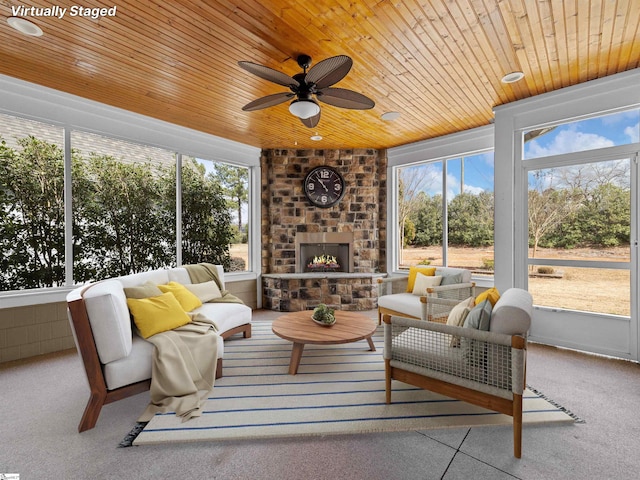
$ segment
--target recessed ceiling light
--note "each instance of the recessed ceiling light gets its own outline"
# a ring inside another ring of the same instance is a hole
[[[386,112],[381,115],[381,119],[387,121],[391,121],[395,120],[401,116],[402,115],[398,112],[393,111],[391,112]]]
[[[26,35],[39,37],[43,35],[43,32],[39,26],[32,22],[23,18],[19,17],[12,16],[7,18],[8,24],[13,28]]]
[[[310,139],[314,141],[319,141],[323,139],[324,138],[320,135],[316,134],[310,137]]]
[[[504,83],[514,83],[524,78],[524,73],[519,71],[517,71],[509,73],[502,77],[501,82]]]

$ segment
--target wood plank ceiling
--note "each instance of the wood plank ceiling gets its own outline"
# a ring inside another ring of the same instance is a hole
[[[640,0],[237,0],[57,1],[57,6],[117,7],[116,15],[95,20],[84,17],[28,17],[45,31],[42,37],[27,37],[10,28],[5,19],[12,15],[11,6],[26,5],[14,0],[0,0],[0,73],[261,148],[388,148],[491,123],[492,107],[635,68],[640,67]],[[372,98],[377,104],[369,111],[346,110],[321,103],[322,117],[317,127],[310,130],[288,112],[288,102],[255,112],[242,112],[241,107],[255,98],[287,90],[246,72],[237,65],[238,60],[248,60],[292,75],[301,72],[295,60],[299,53],[309,54],[315,62],[336,55],[348,55],[355,61],[351,72],[335,86],[355,90]],[[524,71],[525,79],[510,85],[500,83],[501,76],[512,71]],[[381,120],[382,113],[397,111],[401,117],[392,122]],[[27,6],[52,7],[49,1],[32,1]],[[317,132],[324,140],[315,143],[309,137]]]

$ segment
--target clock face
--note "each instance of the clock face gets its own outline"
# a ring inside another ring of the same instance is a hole
[[[306,196],[311,203],[319,207],[326,208],[333,206],[343,197],[345,185],[343,177],[334,169],[330,167],[321,166],[313,169],[306,176],[304,182],[304,191]]]

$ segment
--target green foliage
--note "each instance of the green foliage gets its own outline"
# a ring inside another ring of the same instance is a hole
[[[454,197],[448,205],[448,234],[449,244],[475,247],[492,245],[494,234],[494,216],[493,212],[494,206],[493,194],[488,192],[482,192],[478,194],[463,193]]]
[[[145,164],[128,162],[104,155],[89,154],[86,158],[72,150],[73,242],[74,281],[81,282],[123,275],[148,269],[168,267],[176,264],[176,175],[175,166],[161,167],[150,162]],[[65,284],[64,152],[57,146],[29,136],[18,141],[18,148],[14,149],[0,141],[0,248],[2,252],[0,291],[56,286]],[[230,213],[219,183],[194,162],[183,167],[182,203],[183,213],[183,263],[211,262],[230,266],[229,245],[232,238]]]
[[[18,141],[20,148],[19,153],[8,147],[4,141],[0,144],[0,195],[2,218],[0,244],[2,251],[2,272],[0,290],[35,288],[59,285],[64,281],[64,168],[64,152],[58,147],[29,136]]]
[[[442,245],[442,197],[439,195],[430,196],[421,191],[419,198],[419,205],[415,213],[411,218],[415,226],[415,236],[413,240],[413,245],[420,246]]]
[[[316,321],[321,322],[327,324],[333,324],[335,321],[334,309],[330,308],[326,305],[322,303],[315,308],[314,308],[312,316]]]
[[[482,267],[483,269],[493,271],[495,267],[495,260],[492,258],[482,258]]]

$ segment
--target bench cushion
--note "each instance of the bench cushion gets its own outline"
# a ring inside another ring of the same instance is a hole
[[[399,293],[397,294],[385,295],[378,297],[378,306],[380,307],[389,309],[397,312],[406,314],[417,318],[421,318],[422,312],[422,308],[420,298],[410,293]]]

